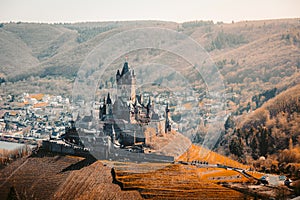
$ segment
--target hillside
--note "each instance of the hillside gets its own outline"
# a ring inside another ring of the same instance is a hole
[[[99,199],[100,196],[105,199],[141,199],[140,194],[136,191],[122,191],[118,185],[112,183],[112,179],[110,169],[106,167],[100,162],[93,163],[88,167],[82,168],[85,164],[83,158],[64,156],[53,156],[48,157],[31,157],[21,160],[16,161],[0,171],[1,176],[0,180],[0,199],[6,199],[10,193],[10,197],[18,197],[15,199]],[[73,169],[69,167],[73,165]]]
[[[27,48],[26,50],[22,51],[24,58],[20,57],[15,63],[10,63],[6,60],[14,60],[11,54],[6,55],[2,55],[0,66],[5,67],[4,73],[8,79],[17,80],[25,78],[29,76],[38,76],[42,77],[47,76],[62,76],[71,78],[76,75],[77,71],[85,57],[91,51],[101,42],[107,38],[119,32],[133,28],[155,26],[171,28],[175,28],[175,23],[171,22],[147,21],[134,21],[130,22],[101,22],[97,23],[53,24],[46,24],[24,23],[21,22],[4,24],[0,31],[7,33],[1,36],[2,41],[7,41],[12,37],[16,38],[14,42],[11,42],[7,45],[0,48],[9,53],[14,52],[17,44],[22,42]],[[30,58],[35,58],[35,61],[28,62],[28,68],[24,69],[20,62]]]
[[[220,180],[228,182],[242,183],[249,182],[249,179],[243,176],[238,172],[221,168],[198,168],[192,165],[188,165],[164,163],[131,163],[107,161],[98,161],[71,156],[53,155],[48,154],[44,155],[40,151],[37,155],[16,160],[6,167],[0,170],[0,199],[6,199],[7,195],[14,196],[21,199],[118,199],[140,199],[144,198],[159,199],[168,199],[176,197],[195,199],[203,198],[208,199],[222,198],[223,199],[237,199],[247,196],[236,191],[229,189],[218,184]],[[206,157],[201,157],[199,151],[204,150],[200,147],[192,145],[189,151],[192,156],[191,159],[206,161],[210,164],[221,162],[234,167],[241,167],[245,169],[248,167],[211,151],[206,150]],[[179,159],[185,161],[187,156],[183,154]],[[225,193],[227,197],[222,196]]]
[[[188,22],[180,24],[171,22],[151,21],[113,22],[86,23],[68,24],[43,24],[21,23],[11,23],[5,24],[1,29],[1,40],[10,42],[0,48],[6,54],[1,54],[0,65],[0,72],[4,73],[7,79],[16,80],[21,80],[30,76],[37,76],[41,77],[50,76],[63,76],[69,78],[76,76],[77,71],[86,56],[100,43],[111,36],[122,31],[135,28],[148,27],[156,27],[173,29],[188,35],[203,46],[208,52],[219,68],[223,76],[226,86],[236,92],[244,92],[244,94],[254,94],[261,91],[257,91],[256,85],[264,83],[264,87],[269,89],[293,74],[299,65],[299,28],[298,19],[288,19],[284,20],[249,21],[230,24],[221,24],[205,23],[200,21],[197,23]],[[17,44],[21,45],[22,51],[15,55]],[[245,87],[244,91],[239,91],[235,84],[241,84],[241,87]]]
[[[249,162],[253,159],[258,159],[260,156],[269,157],[276,163],[276,169],[283,163],[287,164],[290,163],[300,163],[299,153],[300,153],[299,147],[300,133],[299,134],[300,126],[300,84],[290,88],[267,101],[259,108],[252,112],[244,114],[235,118],[236,124],[228,128],[220,143],[221,145],[220,149],[227,149],[227,153],[231,153],[245,159]],[[297,172],[298,166],[291,171],[292,173]]]
[[[0,42],[1,60],[1,69],[0,67],[1,72],[7,76],[14,75],[15,71],[20,69],[27,70],[33,66],[36,66],[38,63],[38,59],[32,55],[31,49],[21,40],[15,35],[9,32],[2,29],[0,29],[0,38],[1,44]]]
[[[105,160],[97,160],[91,157],[86,158],[48,153],[41,150],[28,157],[19,158],[0,170],[0,198],[3,199],[115,199],[239,199],[268,198],[272,197],[277,199],[280,191],[288,192],[286,188],[277,189],[278,185],[275,181],[273,186],[252,185],[257,182],[250,176],[243,172],[245,171],[253,176],[259,178],[266,173],[258,173],[254,171],[248,171],[249,165],[243,165],[229,158],[195,145],[191,145],[188,151],[180,156],[174,163],[151,163],[143,162],[139,163],[111,161]],[[202,163],[195,164],[195,161]],[[232,167],[226,168],[224,165]],[[252,188],[256,188],[255,192]]]

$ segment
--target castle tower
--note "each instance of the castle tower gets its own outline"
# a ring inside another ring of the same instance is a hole
[[[131,99],[132,102],[136,101],[135,100],[136,95],[135,91],[136,87],[136,78],[133,70],[129,68],[128,62],[125,62],[124,64],[121,72],[118,70],[116,75],[117,85],[118,98],[120,98],[125,102]]]
[[[133,70],[129,68],[128,62],[125,62],[121,71],[121,73],[119,69],[116,74],[117,90],[117,97],[113,107],[114,111],[115,118],[118,119],[123,119],[127,121],[130,121],[131,116],[130,109],[130,105],[128,104],[135,102],[136,98],[136,94],[135,90],[136,86],[136,78]]]

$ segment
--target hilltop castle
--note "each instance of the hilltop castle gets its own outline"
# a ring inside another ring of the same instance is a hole
[[[118,143],[122,146],[130,146],[139,143],[146,144],[145,130],[147,125],[151,123],[152,127],[156,127],[156,135],[160,133],[166,133],[171,131],[171,126],[169,118],[169,112],[168,103],[165,110],[165,119],[160,119],[158,114],[154,110],[154,105],[150,96],[145,101],[142,94],[136,95],[136,77],[133,69],[129,68],[128,62],[125,62],[121,71],[117,70],[116,76],[117,90],[117,94],[114,103],[109,92],[106,99],[105,97],[100,101],[99,118],[100,129],[102,129],[104,134],[111,137],[112,141]],[[161,130],[163,126],[165,129]]]
[[[58,143],[54,141],[43,141],[43,147],[49,151],[84,156],[92,156],[98,159],[141,162],[173,162],[175,157],[177,157],[186,151],[191,144],[190,140],[177,132],[171,130],[170,115],[169,105],[164,106],[158,105],[154,110],[154,103],[149,95],[136,94],[136,77],[133,69],[130,68],[127,62],[125,62],[121,71],[117,71],[116,75],[117,93],[113,96],[109,93],[105,94],[100,98],[99,109],[99,114],[95,116],[93,113],[97,113],[98,109],[89,116],[85,116],[81,119],[79,115],[77,116],[76,125],[74,121],[71,122],[70,126],[66,127],[66,133],[61,137],[64,143]],[[160,112],[160,116],[157,112],[160,108],[164,109]]]

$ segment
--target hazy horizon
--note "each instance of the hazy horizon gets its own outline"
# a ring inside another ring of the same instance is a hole
[[[300,2],[296,0],[289,0],[285,1],[281,0],[272,0],[261,1],[257,0],[249,1],[227,0],[217,0],[203,1],[191,0],[185,1],[173,0],[175,1],[167,0],[163,1],[155,0],[151,1],[131,0],[126,2],[118,0],[106,1],[89,0],[85,1],[75,0],[74,1],[68,0],[63,1],[55,0],[44,0],[46,1],[32,0],[23,1],[15,0],[1,0],[0,17],[0,22],[18,22],[16,21],[43,23],[56,23],[63,22],[67,23],[86,22],[124,21],[139,20],[152,20],[180,22],[199,20],[208,20],[228,22],[234,21],[279,19],[288,18],[299,18],[299,12]]]

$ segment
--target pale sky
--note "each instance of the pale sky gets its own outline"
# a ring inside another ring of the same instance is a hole
[[[225,22],[249,20],[289,18],[300,18],[300,0],[0,0],[0,22],[18,21],[29,22],[45,22],[49,23],[58,22],[74,22],[97,21],[113,21],[136,20],[159,20],[180,22],[196,20],[213,20],[214,22],[221,21]]]

